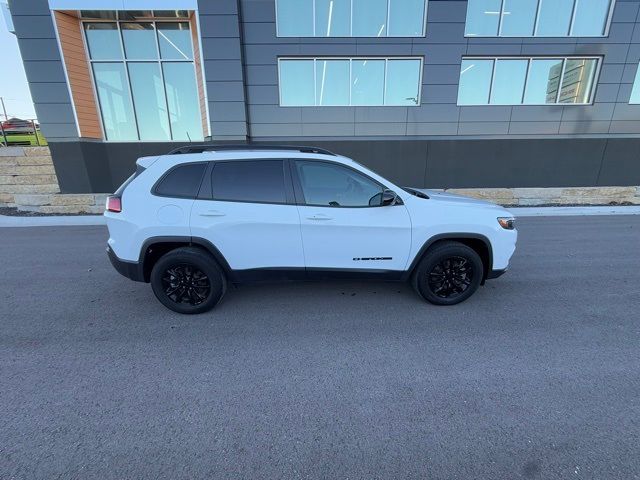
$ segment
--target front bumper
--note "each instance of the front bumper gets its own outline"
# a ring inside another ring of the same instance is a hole
[[[143,266],[141,263],[137,262],[126,261],[119,258],[111,248],[110,246],[107,246],[107,254],[111,263],[117,272],[126,277],[134,281],[145,282]]]

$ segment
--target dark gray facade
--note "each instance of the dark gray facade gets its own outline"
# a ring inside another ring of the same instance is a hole
[[[466,0],[429,0],[425,38],[277,38],[274,0],[198,0],[199,26],[212,141],[308,144],[326,147],[354,158],[398,182],[419,187],[528,187],[617,185],[640,185],[640,105],[628,104],[640,56],[639,0],[616,0],[608,36],[592,38],[465,38]],[[85,140],[79,137],[50,9],[46,0],[12,1],[10,6],[37,114],[50,144],[63,192],[112,191],[131,171],[136,157],[171,150],[172,143],[116,143]],[[420,56],[424,58],[421,105],[414,107],[279,107],[277,58],[298,56]],[[496,106],[456,106],[461,59],[468,56],[597,56],[602,59],[592,105]]]

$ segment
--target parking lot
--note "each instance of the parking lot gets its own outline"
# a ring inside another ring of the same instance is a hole
[[[216,311],[187,318],[168,311],[154,298],[149,285],[131,282],[114,272],[104,252],[106,227],[0,228],[0,479],[45,478],[180,478],[505,479],[526,478],[627,479],[640,477],[640,216],[530,218],[519,220],[520,242],[509,273],[480,289],[469,301],[454,307],[436,307],[422,302],[407,284],[345,282],[262,285],[231,288]]]

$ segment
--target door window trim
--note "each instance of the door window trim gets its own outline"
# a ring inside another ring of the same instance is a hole
[[[383,192],[388,189],[385,185],[361,171],[349,165],[338,162],[328,160],[311,158],[292,158],[290,161],[290,172],[293,183],[296,202],[296,205],[301,206],[306,206],[310,207],[334,209],[339,208],[354,208],[358,209],[369,208],[375,208],[388,207],[384,205],[343,206],[319,205],[306,203],[301,183],[295,163],[299,161],[306,162],[324,163],[329,165],[342,167],[348,170],[355,172],[381,187]]]

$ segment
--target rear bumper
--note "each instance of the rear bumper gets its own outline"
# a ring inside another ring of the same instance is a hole
[[[107,254],[111,263],[117,272],[126,277],[134,281],[145,282],[143,267],[141,263],[122,260],[117,256],[110,246],[107,246]]]
[[[487,279],[495,279],[501,276],[507,272],[507,269],[503,269],[499,270],[492,270],[488,272]]]

